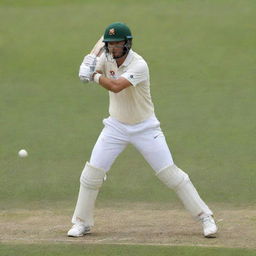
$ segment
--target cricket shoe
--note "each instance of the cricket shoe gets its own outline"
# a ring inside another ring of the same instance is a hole
[[[201,219],[200,218],[203,228],[203,233],[206,238],[215,238],[216,236],[216,234],[218,229],[214,220],[212,216],[210,215],[204,215],[206,216],[202,216]]]
[[[79,237],[83,236],[89,232],[90,231],[90,227],[83,225],[85,224],[80,223],[76,223],[76,225],[75,223],[69,231],[68,231],[67,235],[70,237]]]

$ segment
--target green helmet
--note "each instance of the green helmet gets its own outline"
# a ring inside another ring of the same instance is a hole
[[[105,30],[103,42],[112,42],[117,41],[115,42],[122,41],[127,41],[132,39],[132,35],[130,30],[128,26],[126,24],[118,22],[117,22],[109,25]]]

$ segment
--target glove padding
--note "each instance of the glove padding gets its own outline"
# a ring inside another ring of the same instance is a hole
[[[87,83],[93,81],[92,76],[95,70],[97,59],[95,55],[89,54],[85,56],[83,61],[81,65],[80,64],[79,75],[80,80]]]
[[[80,80],[84,82],[88,82],[92,81],[92,74],[94,73],[95,67],[96,66],[86,66],[83,62],[80,66],[79,72],[79,76]]]
[[[89,54],[85,56],[83,60],[83,63],[88,66],[96,66],[97,58],[94,54]]]

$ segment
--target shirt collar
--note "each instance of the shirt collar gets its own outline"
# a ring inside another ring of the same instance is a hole
[[[124,66],[128,66],[132,60],[133,55],[134,51],[133,53],[132,49],[130,49],[128,54],[124,62],[121,66],[121,67]]]

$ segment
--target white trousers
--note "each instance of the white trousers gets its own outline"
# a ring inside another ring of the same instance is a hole
[[[130,143],[140,152],[156,173],[162,169],[173,164],[173,159],[165,139],[165,137],[160,127],[160,123],[154,115],[148,119],[138,124],[133,125],[129,125],[122,123],[111,117],[109,117],[103,120],[104,127],[93,149],[90,160],[90,164],[95,167],[103,169],[107,172],[111,167],[113,163],[118,156],[126,147]]]
[[[170,188],[175,190],[175,191],[185,206],[192,215],[197,218],[203,214],[212,215],[212,212],[202,200],[190,180],[187,174],[175,166],[169,149],[162,131],[160,127],[160,123],[155,116],[153,116],[145,121],[135,125],[131,125],[123,124],[111,117],[103,120],[105,126],[100,135],[94,147],[90,160],[90,164],[86,165],[80,179],[81,183],[80,190],[74,215],[72,221],[75,223],[82,220],[86,226],[93,226],[93,213],[94,205],[98,192],[100,186],[105,173],[109,170],[117,157],[126,147],[130,143],[143,155],[145,159],[151,166],[160,180]]]

